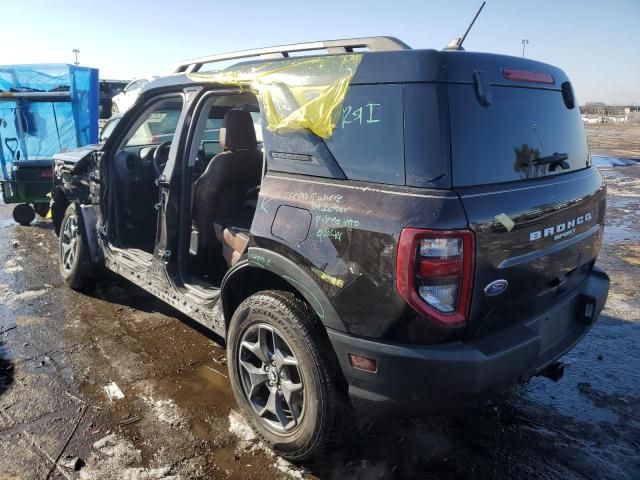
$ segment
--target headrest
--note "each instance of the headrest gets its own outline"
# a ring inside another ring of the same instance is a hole
[[[257,148],[256,136],[252,117],[248,111],[238,110],[229,110],[224,117],[223,126],[220,130],[220,143],[225,149],[230,150],[255,149]]]

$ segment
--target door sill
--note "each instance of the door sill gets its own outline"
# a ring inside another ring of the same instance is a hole
[[[198,277],[189,277],[188,282],[184,282],[182,292],[184,296],[195,297],[200,301],[206,300],[207,301],[215,299],[219,296],[220,288],[210,283],[197,278]]]

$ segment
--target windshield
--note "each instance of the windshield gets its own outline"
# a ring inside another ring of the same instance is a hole
[[[126,146],[159,144],[173,139],[181,113],[182,103],[177,101],[173,101],[162,102],[159,107],[151,112],[142,122],[128,142]]]
[[[102,143],[106,141],[112,133],[122,117],[120,116],[116,116],[109,119],[104,126],[100,134],[100,142]]]

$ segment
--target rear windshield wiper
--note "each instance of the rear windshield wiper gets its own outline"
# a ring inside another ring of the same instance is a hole
[[[566,153],[554,153],[554,154],[547,156],[534,159],[534,163],[538,165],[547,164],[549,165],[549,171],[554,171],[559,164],[563,170],[569,169],[571,167],[567,161],[570,156]]]

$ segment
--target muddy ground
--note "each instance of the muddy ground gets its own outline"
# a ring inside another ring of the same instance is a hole
[[[563,359],[567,364],[565,376],[558,384],[539,377],[488,404],[453,415],[401,421],[361,419],[342,448],[312,463],[293,466],[271,455],[252,440],[250,431],[237,412],[229,384],[224,350],[186,318],[124,280],[112,279],[86,295],[64,288],[57,272],[56,239],[49,221],[41,221],[28,228],[16,225],[11,219],[11,206],[0,206],[0,479],[80,478],[84,479],[297,478],[541,478],[640,479],[640,295],[640,165],[602,169],[609,185],[608,221],[599,264],[611,274],[612,284],[609,302],[597,325],[581,343]],[[613,150],[600,146],[598,153],[614,155],[640,149],[633,137],[623,136]],[[110,400],[104,386],[116,385],[125,398]],[[602,144],[609,136],[598,126],[592,137]]]

